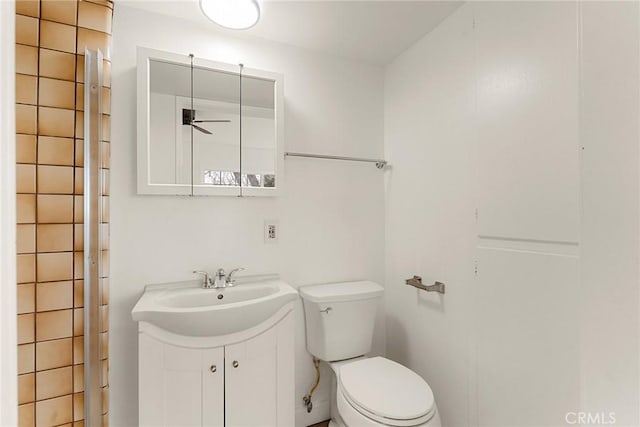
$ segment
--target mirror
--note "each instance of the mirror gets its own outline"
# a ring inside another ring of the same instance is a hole
[[[217,195],[242,196],[246,195],[271,196],[277,195],[282,186],[283,147],[282,98],[282,76],[258,70],[250,70],[238,65],[217,63],[187,56],[139,48],[138,53],[138,194]]]

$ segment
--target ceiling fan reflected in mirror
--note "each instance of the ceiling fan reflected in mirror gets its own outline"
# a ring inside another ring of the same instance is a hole
[[[227,119],[215,120],[196,120],[196,110],[188,109],[182,109],[182,117],[183,125],[188,125],[201,132],[208,135],[212,135],[212,132],[196,124],[197,123],[229,123],[232,121]]]

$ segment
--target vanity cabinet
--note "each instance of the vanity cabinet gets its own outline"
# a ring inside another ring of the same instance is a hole
[[[292,303],[288,310],[280,310],[276,316],[251,329],[223,337],[189,337],[174,334],[146,322],[139,322],[139,426],[294,426],[294,372],[293,324]]]

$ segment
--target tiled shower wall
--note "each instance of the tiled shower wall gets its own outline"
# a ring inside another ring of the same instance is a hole
[[[101,321],[103,408],[103,425],[107,426],[108,390],[108,261],[110,101],[110,53],[113,4],[110,0],[17,0],[16,5],[16,76],[17,185],[18,319],[18,393],[20,426],[84,426],[83,335],[83,145],[84,57],[85,47],[102,50],[104,57],[102,99],[103,216]]]

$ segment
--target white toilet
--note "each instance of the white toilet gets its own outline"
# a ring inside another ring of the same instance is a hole
[[[385,426],[440,427],[441,423],[432,391],[427,383],[417,374],[404,366],[383,357],[369,357],[363,356],[371,350],[376,309],[384,289],[378,284],[365,281],[306,286],[298,288],[303,301],[306,323],[307,350],[316,358],[329,363],[335,375],[332,391],[332,426],[361,427]]]

